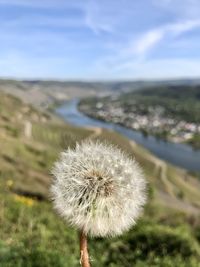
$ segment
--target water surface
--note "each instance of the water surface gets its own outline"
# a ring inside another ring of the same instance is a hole
[[[113,123],[105,122],[89,117],[82,113],[78,109],[78,99],[73,99],[56,109],[56,113],[62,117],[65,121],[77,126],[87,127],[88,126],[99,127],[113,130],[125,136],[146,148],[158,157],[171,163],[175,165],[192,171],[200,171],[200,150],[194,150],[191,146],[183,144],[179,144],[160,140],[152,136],[148,136],[146,137],[141,133]]]

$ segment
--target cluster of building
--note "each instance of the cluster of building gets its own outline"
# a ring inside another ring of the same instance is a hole
[[[85,105],[80,109],[90,116],[95,117],[104,121],[117,123],[132,129],[144,132],[144,134],[150,134],[158,136],[162,138],[170,139],[175,142],[186,142],[192,138],[196,134],[200,134],[200,124],[192,123],[170,117],[166,117],[163,107],[159,106],[155,107],[149,107],[145,115],[137,108],[132,107],[130,110],[125,106],[122,105],[118,102],[112,102],[112,104],[98,101],[91,109],[91,106]]]

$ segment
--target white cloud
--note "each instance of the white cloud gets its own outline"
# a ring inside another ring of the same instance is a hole
[[[140,39],[135,42],[134,47],[132,49],[136,54],[140,54],[144,55],[147,51],[154,47],[159,41],[161,41],[164,35],[164,31],[161,29],[157,29],[149,31],[148,32],[144,34]]]
[[[176,35],[179,35],[185,32],[190,31],[196,28],[200,27],[200,19],[195,19],[197,20],[189,20],[182,22],[178,23],[170,24],[166,27],[166,31],[170,32]]]
[[[90,0],[86,0],[82,1],[80,0],[72,1],[58,0],[60,1],[52,0],[42,0],[44,1],[36,0],[0,0],[0,5],[10,6],[15,6],[33,8],[41,8],[45,10],[48,9],[66,9],[70,10],[70,8],[75,9],[80,11],[79,16],[73,16],[73,11],[70,17],[62,15],[61,17],[57,17],[48,15],[38,15],[33,11],[33,15],[17,17],[18,18],[11,18],[3,23],[3,26],[11,26],[15,27],[22,26],[49,26],[72,27],[86,27],[92,30],[95,34],[99,34],[101,32],[106,32],[110,33],[113,31],[112,22],[113,18],[104,14],[104,6],[102,7],[98,2]]]
[[[20,24],[29,25],[44,25],[55,26],[59,25],[61,26],[76,25],[80,26],[80,24],[89,28],[95,33],[98,33],[102,31],[107,32],[112,32],[112,27],[110,21],[107,16],[104,15],[104,8],[101,4],[96,1],[90,0],[83,0],[85,1],[79,0],[72,1],[58,0],[59,1],[53,0],[0,0],[0,5],[11,6],[15,6],[33,8],[38,8],[46,10],[49,9],[66,9],[66,10],[71,8],[76,9],[82,12],[81,19],[77,17],[72,19],[67,18],[57,18],[49,16],[48,17],[40,16],[22,17],[18,17],[16,21],[12,20],[8,24],[12,25],[16,24],[16,26]]]
[[[85,3],[84,12],[85,10],[85,24],[96,34],[98,34],[102,32],[102,31],[105,32],[111,33],[113,30],[112,20],[113,18],[106,15],[106,13],[104,9],[105,7],[106,6],[102,5],[96,1],[95,1],[90,0]],[[107,3],[107,7],[108,9],[108,5]]]
[[[111,25],[104,23],[97,23],[92,19],[90,15],[87,14],[85,18],[85,25],[91,29],[95,34],[99,34],[101,32],[106,32],[111,33],[113,30],[111,26]]]
[[[96,65],[96,69],[103,75],[103,73],[108,76],[111,75],[121,78],[131,78],[131,74],[134,78],[155,77],[159,76],[172,77],[178,77],[186,75],[191,76],[196,76],[200,75],[200,62],[192,60],[186,59],[179,59],[173,58],[166,60],[167,59],[153,60],[147,57],[148,53],[154,48],[159,46],[160,42],[169,42],[172,44],[178,40],[178,37],[189,31],[194,30],[200,27],[200,20],[189,20],[185,21],[166,24],[162,26],[152,29],[144,33],[138,37],[130,41],[129,45],[124,45],[120,50],[114,53],[99,60]]]
[[[132,52],[132,53],[137,55],[143,57],[153,48],[166,37],[173,38],[178,36],[184,33],[195,29],[200,27],[200,21],[199,19],[197,20],[191,20],[180,22],[173,23],[169,24],[150,30],[145,33],[134,42],[131,48],[132,49],[128,48],[128,51]]]

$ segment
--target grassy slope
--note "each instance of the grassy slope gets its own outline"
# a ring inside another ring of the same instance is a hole
[[[91,253],[94,266],[154,266],[198,266],[198,261],[200,254],[198,241],[200,237],[199,220],[199,210],[200,196],[198,188],[200,184],[198,180],[191,176],[185,171],[177,169],[156,158],[144,149],[115,133],[104,130],[84,129],[73,127],[38,111],[33,108],[10,96],[0,93],[0,213],[1,238],[0,245],[0,266],[79,266],[79,260],[77,238],[76,232],[64,223],[52,210],[52,206],[49,202],[50,169],[60,150],[69,146],[73,147],[77,141],[87,138],[94,138],[114,143],[136,158],[144,168],[149,182],[149,202],[145,210],[145,214],[136,227],[122,237],[109,240],[94,239],[90,241]],[[28,138],[24,136],[24,121],[32,122],[32,137]]]

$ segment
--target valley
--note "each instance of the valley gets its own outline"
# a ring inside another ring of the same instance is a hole
[[[143,218],[141,218],[137,225],[122,237],[111,239],[94,239],[90,241],[91,254],[96,266],[130,266],[129,261],[134,262],[136,266],[161,266],[175,266],[180,267],[192,266],[196,267],[199,261],[200,253],[199,239],[200,207],[200,196],[199,192],[200,180],[189,172],[175,167],[157,158],[141,146],[111,130],[94,127],[84,128],[70,125],[54,114],[31,105],[5,92],[0,92],[0,218],[1,232],[0,253],[1,267],[13,266],[17,262],[19,266],[37,266],[41,267],[48,266],[79,266],[79,259],[77,235],[73,228],[66,226],[65,222],[56,215],[52,208],[49,187],[51,183],[51,170],[53,162],[57,159],[59,152],[69,147],[73,148],[77,142],[88,139],[98,140],[116,145],[138,161],[143,168],[148,181],[148,201]],[[124,251],[123,255],[119,252]]]

